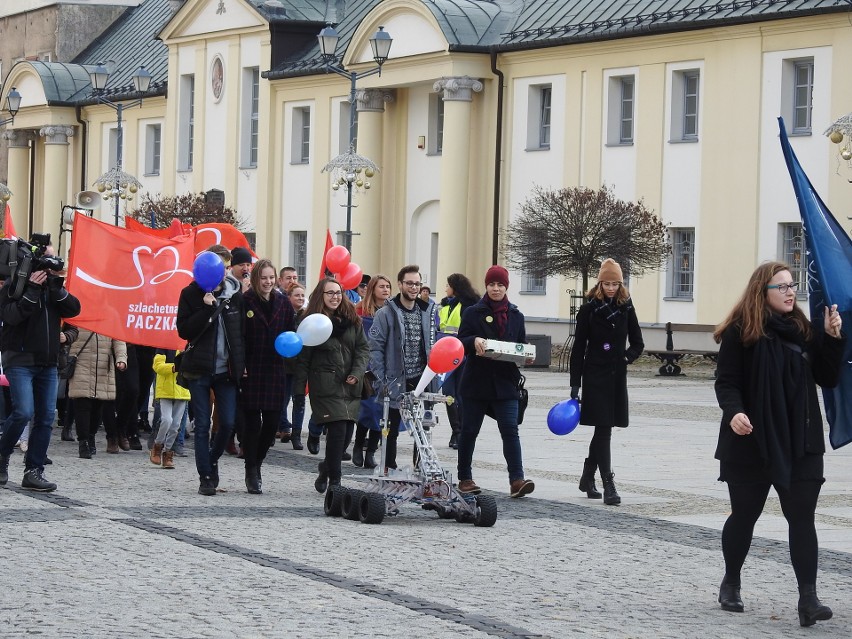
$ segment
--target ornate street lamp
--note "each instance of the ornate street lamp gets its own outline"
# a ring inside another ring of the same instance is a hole
[[[5,110],[9,112],[11,116],[10,118],[0,120],[0,126],[15,122],[14,121],[15,116],[19,110],[22,98],[21,94],[17,91],[15,87],[13,87],[7,96]]]
[[[105,200],[114,199],[114,222],[117,227],[119,223],[119,208],[120,200],[130,201],[142,185],[136,178],[122,170],[123,152],[123,136],[122,117],[124,109],[141,106],[145,94],[149,89],[152,77],[150,73],[141,65],[132,77],[133,85],[140,97],[128,102],[114,102],[103,96],[109,77],[109,72],[102,63],[98,63],[89,73],[90,80],[93,90],[93,96],[98,103],[106,105],[116,111],[117,121],[116,166],[106,173],[102,175],[94,182],[94,186],[103,196]]]
[[[351,226],[352,216],[352,188],[370,189],[370,183],[361,177],[361,171],[368,178],[373,176],[379,169],[372,161],[355,153],[356,93],[356,84],[359,79],[376,74],[381,75],[382,65],[387,61],[392,43],[392,39],[382,25],[369,41],[377,67],[361,72],[348,71],[336,63],[336,52],[339,35],[329,23],[317,36],[326,72],[333,72],[350,80],[350,92],[349,96],[350,112],[348,152],[335,157],[321,170],[332,174],[332,189],[338,191],[343,185],[347,190],[347,201],[346,205],[347,215],[344,246],[351,251],[352,234]]]

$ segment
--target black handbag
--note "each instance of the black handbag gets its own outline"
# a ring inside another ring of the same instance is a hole
[[[525,376],[521,375],[518,384],[518,418],[517,422],[519,425],[523,423],[524,416],[529,400],[529,396],[528,392],[524,387],[526,379]]]
[[[95,333],[90,333],[90,335],[77,353],[77,355],[70,355],[70,347],[61,349],[59,354],[57,363],[58,375],[60,379],[68,380],[72,378],[74,374],[78,357],[85,348]]]
[[[374,383],[377,381],[375,375],[370,371],[368,371],[363,375],[361,396],[362,400],[367,400],[373,397],[376,391],[375,390]]]

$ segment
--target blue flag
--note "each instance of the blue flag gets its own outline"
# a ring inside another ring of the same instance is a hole
[[[852,241],[815,191],[789,144],[783,118],[779,118],[781,144],[800,210],[807,251],[807,277],[811,317],[816,330],[823,330],[824,306],[837,305],[847,332],[852,326]],[[832,447],[836,449],[852,442],[852,340],[848,340],[845,349],[839,384],[834,389],[823,389],[824,404],[830,428],[829,439]]]

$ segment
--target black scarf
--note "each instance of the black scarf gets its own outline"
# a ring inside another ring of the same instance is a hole
[[[614,297],[605,299],[592,298],[590,301],[594,313],[600,318],[614,327],[620,315],[626,313],[631,306],[631,302],[629,298],[624,303],[619,305]]]
[[[347,318],[335,314],[330,317],[333,327],[332,332],[332,336],[339,339],[352,324]]]
[[[786,488],[790,485],[793,461],[805,455],[807,409],[807,380],[804,336],[790,319],[776,314],[771,314],[766,325],[766,337],[761,337],[754,346],[753,369],[748,391],[751,401],[749,416],[765,467],[769,469],[772,481]]]
[[[509,301],[507,295],[500,301],[495,301],[490,299],[487,294],[482,299],[486,305],[491,311],[495,320],[498,337],[502,339],[505,336],[508,323],[508,315]]]

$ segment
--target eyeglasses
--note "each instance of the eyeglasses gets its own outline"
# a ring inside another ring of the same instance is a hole
[[[766,285],[766,289],[777,289],[782,295],[787,293],[788,290],[791,289],[796,293],[799,283],[791,283],[787,284]]]
[[[342,297],[342,292],[340,291],[324,291],[323,294],[327,296],[334,297]]]
[[[422,282],[416,281],[402,281],[401,283],[402,285],[410,288],[414,287],[418,287],[418,288],[422,286]]]

